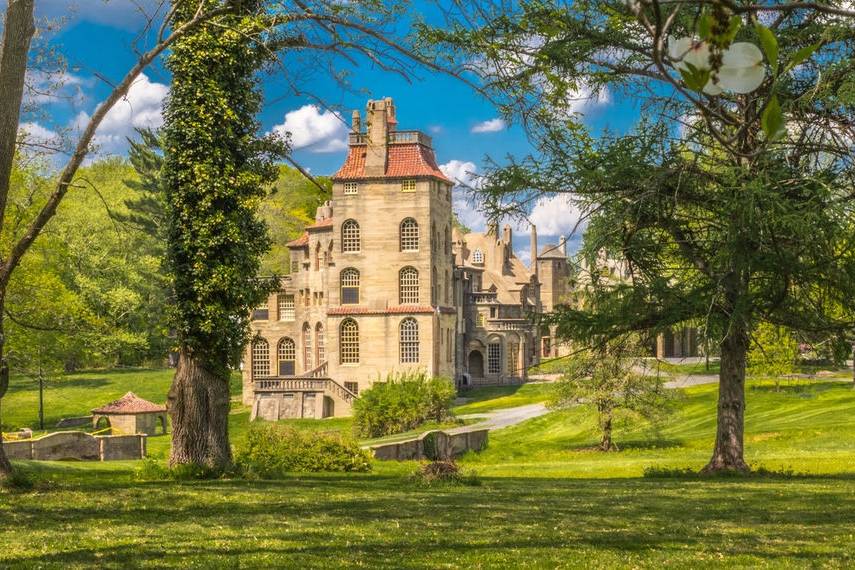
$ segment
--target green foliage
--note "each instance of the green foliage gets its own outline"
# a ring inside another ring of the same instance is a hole
[[[162,359],[167,341],[165,320],[166,290],[158,275],[162,246],[159,240],[138,231],[120,220],[129,213],[126,204],[138,194],[123,181],[136,179],[135,173],[125,161],[108,158],[81,169],[78,174],[79,182],[67,195],[44,233],[37,240],[12,277],[6,298],[8,355],[13,371],[34,374],[40,369],[49,374],[85,366],[133,365]],[[4,243],[18,235],[34,215],[32,205],[41,201],[51,189],[52,177],[31,164],[17,166],[9,203],[15,212],[15,223],[4,226]]]
[[[215,373],[224,374],[229,365],[236,365],[249,335],[249,313],[277,283],[257,280],[262,258],[271,244],[267,230],[257,211],[278,170],[274,160],[287,150],[281,142],[271,138],[259,139],[257,115],[261,104],[261,93],[256,74],[268,55],[253,39],[263,33],[262,7],[258,1],[241,2],[239,13],[204,26],[175,43],[166,65],[174,78],[166,107],[163,140],[165,151],[162,176],[168,207],[168,235],[167,264],[174,294],[169,317],[181,344]],[[190,18],[197,6],[176,3],[178,22]]]
[[[171,467],[162,461],[150,457],[143,460],[134,473],[135,478],[140,481],[193,481],[218,479],[230,475],[221,470],[215,469],[194,463],[180,464]]]
[[[455,386],[450,380],[443,378],[430,378],[423,370],[388,374],[384,381],[375,382],[370,389],[362,392],[354,404],[354,430],[359,436],[372,438],[384,436],[411,430],[428,421],[441,422],[451,417],[451,406],[456,394]]]
[[[616,447],[612,439],[613,423],[620,412],[626,420],[638,417],[651,421],[661,419],[668,410],[671,398],[664,388],[662,377],[636,373],[642,362],[638,355],[642,347],[626,338],[599,345],[586,352],[581,352],[568,359],[565,375],[555,385],[555,391],[549,403],[550,407],[560,409],[587,404],[596,410],[601,431],[600,449],[607,452]]]
[[[237,449],[235,462],[238,470],[248,477],[266,479],[285,478],[289,472],[366,472],[371,470],[370,452],[360,448],[355,441],[345,439],[339,434],[309,433],[273,423],[257,424],[251,426],[242,446]]]
[[[752,336],[753,344],[747,355],[747,365],[749,373],[759,376],[764,376],[776,378],[790,374],[795,372],[799,355],[799,343],[790,331],[783,327],[762,323],[755,330]]]

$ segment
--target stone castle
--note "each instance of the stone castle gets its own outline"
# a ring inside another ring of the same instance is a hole
[[[333,178],[332,200],[318,208],[315,222],[290,244],[290,273],[281,280],[281,289],[253,313],[253,340],[248,347],[243,366],[243,400],[253,407],[253,417],[269,419],[349,415],[354,397],[390,372],[420,369],[430,375],[450,377],[460,386],[525,382],[527,368],[558,352],[554,331],[540,330],[532,317],[555,306],[568,292],[570,272],[564,240],[538,252],[535,227],[531,231],[531,262],[527,267],[514,254],[511,228],[491,225],[486,233],[461,233],[452,226],[452,182],[438,169],[430,137],[421,132],[398,130],[392,99],[368,101],[364,130],[359,112],[354,111],[347,158]]]

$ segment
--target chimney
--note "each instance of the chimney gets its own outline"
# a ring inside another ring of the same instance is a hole
[[[352,127],[351,132],[357,134],[361,133],[361,119],[360,114],[358,110],[353,110],[352,115]]]
[[[512,250],[512,230],[510,225],[506,224],[503,228],[503,242]]]
[[[567,243],[566,237],[562,235],[559,240],[559,246],[561,251],[565,258],[567,255]]]
[[[367,105],[367,114],[366,118],[367,128],[367,142],[365,172],[366,176],[384,176],[386,171],[388,128],[388,107],[391,103],[391,99],[383,100],[370,100]]]
[[[535,224],[531,224],[531,228],[530,249],[531,251],[530,268],[529,267],[531,273],[537,274],[537,257],[538,253],[537,232]]]

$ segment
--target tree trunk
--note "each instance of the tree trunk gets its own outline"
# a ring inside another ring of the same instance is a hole
[[[609,451],[613,448],[612,437],[612,416],[611,411],[601,413],[601,428],[602,430],[600,446],[600,451]]]
[[[23,95],[30,43],[35,30],[33,13],[35,0],[9,0],[6,10],[5,24],[0,52],[0,110],[0,232],[2,229],[12,168],[14,161]],[[8,367],[3,352],[5,338],[2,323],[2,301],[5,297],[7,280],[0,282],[0,401],[5,393],[8,383]],[[2,439],[2,428],[0,424],[0,479],[5,478],[12,473],[12,468],[3,448]]]
[[[743,444],[745,400],[745,376],[746,356],[748,348],[748,336],[744,327],[732,322],[730,331],[721,343],[719,394],[718,402],[716,442],[712,458],[702,471],[706,473],[725,472],[729,471],[746,472],[750,470],[744,459],[744,448]]]
[[[228,421],[230,401],[228,372],[225,376],[212,372],[215,367],[208,366],[183,348],[179,354],[178,365],[169,394],[167,405],[173,428],[170,465],[193,464],[220,471],[229,466],[232,460],[228,434]]]

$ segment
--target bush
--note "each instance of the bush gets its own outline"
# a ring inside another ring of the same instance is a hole
[[[35,480],[27,473],[19,469],[14,469],[11,474],[4,478],[0,478],[0,487],[4,488],[10,491],[25,492],[34,490],[36,486]]]
[[[245,443],[236,453],[236,465],[240,473],[246,477],[269,479],[281,478],[291,472],[366,472],[371,470],[370,452],[360,448],[355,441],[345,439],[337,434],[321,434],[314,432],[301,432],[286,426],[270,424],[253,424],[250,428]]]
[[[162,480],[175,481],[209,480],[234,475],[231,472],[218,470],[196,464],[181,464],[171,467],[162,462],[152,458],[145,458],[140,466],[135,472],[135,476],[137,480],[146,481],[158,481]]]
[[[369,389],[363,392],[354,404],[354,430],[358,436],[373,438],[409,431],[428,421],[442,422],[452,418],[451,406],[456,395],[456,390],[452,381],[444,378],[429,378],[423,370],[414,372],[394,373],[387,376],[385,381],[376,383]]]
[[[467,473],[460,469],[454,460],[437,460],[429,463],[424,463],[411,475],[411,479],[416,483],[421,485],[428,486],[442,483],[445,484],[457,484],[475,486],[481,485],[476,473],[473,472]]]

